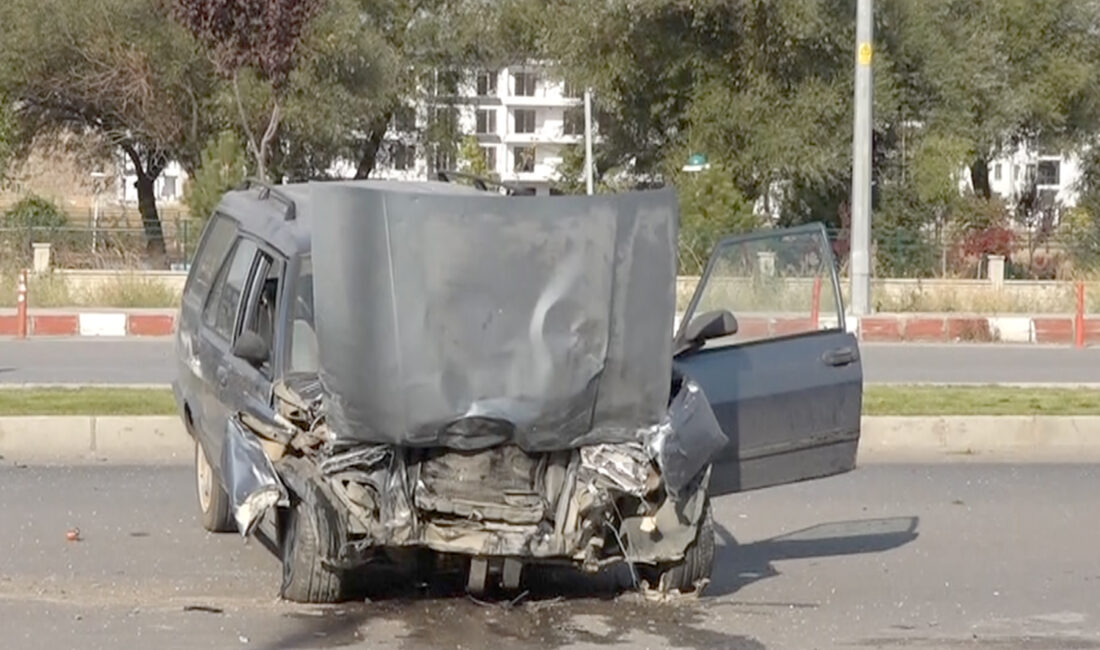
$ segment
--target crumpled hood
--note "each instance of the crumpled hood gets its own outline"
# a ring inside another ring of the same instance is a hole
[[[528,451],[546,451],[634,439],[638,430],[658,424],[667,409],[671,371],[673,314],[675,306],[676,217],[675,193],[665,190],[592,197],[505,197],[489,194],[406,192],[335,183],[310,185],[315,320],[329,428],[339,440],[475,449],[511,442]]]

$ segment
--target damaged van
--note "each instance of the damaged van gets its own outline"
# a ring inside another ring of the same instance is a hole
[[[178,370],[174,391],[184,423],[193,437],[199,510],[204,528],[257,536],[282,558],[282,597],[303,603],[341,600],[354,572],[367,564],[420,562],[461,568],[471,592],[521,586],[526,566],[558,564],[593,572],[625,561],[651,590],[698,593],[709,579],[715,552],[711,497],[845,472],[855,468],[863,378],[856,339],[847,333],[831,247],[821,226],[764,231],[719,242],[677,324],[678,279],[676,195],[670,189],[583,197],[512,197],[445,182],[355,181],[269,186],[251,181],[225,194],[206,226],[186,282],[176,336]]]

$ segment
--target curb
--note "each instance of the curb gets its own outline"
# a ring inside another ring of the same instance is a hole
[[[999,416],[903,417],[863,417],[860,453],[875,456],[903,455],[917,453],[948,454],[1021,453],[1036,457],[1052,454],[1075,457],[1100,455],[1100,416]],[[123,416],[33,416],[29,417],[0,417],[0,455],[6,461],[31,464],[72,464],[95,463],[136,464],[190,464],[193,459],[193,443],[178,416],[127,417]]]
[[[193,444],[179,416],[27,416],[23,417],[0,417],[0,454],[6,460],[36,464],[97,462],[155,464],[180,464],[193,462]]]

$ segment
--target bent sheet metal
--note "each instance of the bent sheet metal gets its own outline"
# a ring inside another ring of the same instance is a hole
[[[242,536],[249,536],[268,508],[277,505],[285,505],[289,502],[287,492],[257,437],[245,428],[238,417],[233,417],[227,422],[225,442],[223,446],[221,465],[223,478],[238,529]]]

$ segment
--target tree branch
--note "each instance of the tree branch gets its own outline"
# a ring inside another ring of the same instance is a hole
[[[118,146],[124,151],[133,163],[135,167],[136,175],[141,177],[146,175],[144,162],[132,143],[128,142],[120,142]]]
[[[276,96],[267,128],[262,137],[260,145],[260,159],[258,172],[262,180],[267,180],[266,169],[266,164],[269,144],[274,137],[278,129],[281,118],[281,103],[278,97]]]
[[[232,84],[236,102],[239,112],[242,125],[248,141],[247,143],[250,151],[256,159],[258,167],[262,167],[262,163],[260,155],[260,150],[256,143],[255,137],[249,123],[240,93],[239,82],[239,74],[235,72],[232,79]]]

